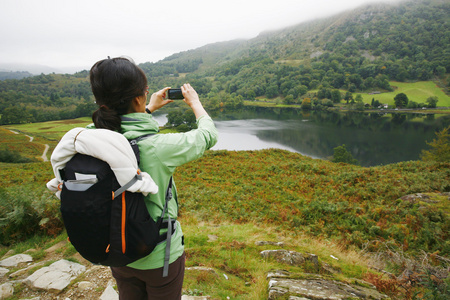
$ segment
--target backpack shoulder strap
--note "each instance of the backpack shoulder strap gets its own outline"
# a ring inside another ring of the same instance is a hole
[[[130,145],[133,150],[134,154],[135,154],[138,166],[139,166],[140,162],[140,154],[138,146],[138,142],[141,140],[155,134],[147,134],[131,140],[129,140]],[[124,185],[114,192],[114,196],[115,198],[122,194],[125,191],[139,180],[142,180],[142,176],[140,174],[136,174],[129,182]]]
[[[163,277],[167,277],[168,273],[170,258],[170,253],[171,239],[173,232],[175,228],[175,223],[170,216],[168,212],[168,204],[172,197],[173,196],[172,191],[173,182],[173,178],[171,175],[169,182],[166,192],[165,197],[165,203],[162,211],[161,216],[157,222],[159,228],[161,228],[163,223],[167,223],[167,234],[165,239],[166,243],[163,271]],[[139,149],[138,146],[138,142],[151,136],[155,134],[147,134],[131,140],[129,142],[134,151],[139,165],[140,159]],[[164,220],[167,212],[167,220]]]
[[[173,177],[171,176],[170,178],[168,187],[166,192],[165,203],[160,221],[164,222],[165,211],[166,212],[167,211],[168,218],[167,221],[168,228],[167,233],[166,244],[164,261],[163,270],[163,277],[167,277],[168,275],[169,264],[170,258],[170,250],[172,234],[173,229],[172,226],[174,226],[172,222],[172,220],[168,212],[168,203],[172,197],[172,185]]]

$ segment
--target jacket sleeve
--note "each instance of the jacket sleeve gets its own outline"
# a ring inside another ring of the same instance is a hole
[[[166,165],[170,169],[174,168],[201,157],[205,151],[211,148],[217,143],[218,133],[213,121],[208,115],[206,115],[199,118],[197,121],[198,128],[185,133],[181,133],[158,135],[156,143],[159,145],[154,148],[155,153],[162,163]]]

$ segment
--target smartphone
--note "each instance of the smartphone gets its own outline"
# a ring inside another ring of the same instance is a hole
[[[184,99],[184,97],[182,93],[181,89],[169,89],[167,92],[167,99],[174,100],[179,100]]]

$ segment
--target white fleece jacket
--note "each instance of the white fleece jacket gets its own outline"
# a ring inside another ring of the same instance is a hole
[[[58,186],[62,181],[59,170],[63,169],[68,161],[77,153],[92,156],[102,160],[109,164],[119,183],[122,186],[127,183],[139,172],[142,174],[142,180],[139,180],[126,190],[133,192],[142,192],[145,196],[149,193],[156,194],[158,191],[158,187],[148,173],[139,171],[139,169],[135,155],[126,138],[121,134],[110,130],[102,129],[96,129],[74,128],[66,133],[55,148],[51,156],[51,162],[54,173],[56,177],[47,183],[47,187],[59,197],[60,193]]]

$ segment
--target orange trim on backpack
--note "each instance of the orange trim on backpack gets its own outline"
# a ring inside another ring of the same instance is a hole
[[[109,253],[110,245],[109,243],[105,251],[107,253]]]
[[[113,190],[112,192],[112,200],[116,199],[115,198],[115,194]]]
[[[62,191],[62,188],[63,182],[62,182],[58,184],[57,189],[60,191]]]
[[[121,230],[122,242],[122,251],[125,255],[126,247],[126,240],[125,233],[126,215],[126,208],[125,193],[122,193],[122,226]]]

